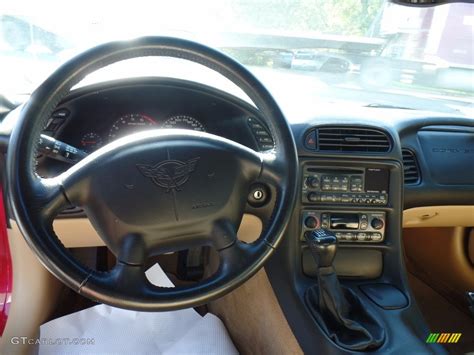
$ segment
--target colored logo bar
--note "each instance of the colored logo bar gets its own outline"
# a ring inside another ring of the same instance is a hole
[[[430,333],[426,339],[426,343],[457,343],[461,337],[463,333]]]

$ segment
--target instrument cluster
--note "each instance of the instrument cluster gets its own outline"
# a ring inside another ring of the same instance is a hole
[[[205,126],[197,119],[188,115],[174,115],[169,117],[164,120],[160,121],[149,115],[138,113],[125,114],[116,119],[106,132],[101,132],[91,131],[82,135],[79,144],[79,148],[89,153],[98,149],[102,146],[124,136],[146,130],[155,128],[166,129],[186,129],[203,132],[207,132]]]

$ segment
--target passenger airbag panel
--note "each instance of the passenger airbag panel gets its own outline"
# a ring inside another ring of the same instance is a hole
[[[419,131],[418,136],[424,155],[426,165],[429,170],[433,182],[444,185],[469,185],[474,184],[474,164],[472,164],[474,157],[474,134],[465,132],[426,131]]]

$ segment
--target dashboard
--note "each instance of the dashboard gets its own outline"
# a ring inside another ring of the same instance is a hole
[[[321,186],[317,192],[308,181],[308,177],[333,178],[342,174],[341,179],[350,178],[352,174],[360,174],[368,167],[358,162],[350,172],[331,168],[331,164],[348,158],[352,161],[382,161],[399,162],[404,182],[395,187],[403,193],[403,208],[443,205],[471,205],[474,198],[474,124],[473,118],[448,116],[431,112],[397,109],[372,108],[336,105],[318,106],[303,97],[288,101],[276,96],[291,126],[300,161],[315,164],[320,158],[329,162],[327,174],[323,171],[318,175],[307,171],[309,165],[305,163],[301,166],[302,184],[301,204],[356,205],[367,208],[366,200],[374,201],[374,207],[387,205],[388,192],[366,191],[343,191],[344,184],[336,187],[336,191],[327,190],[328,186]],[[104,82],[75,89],[60,103],[49,119],[43,133],[83,151],[87,154],[127,134],[152,129],[182,128],[211,133],[233,140],[255,150],[262,151],[273,149],[275,143],[270,131],[254,106],[230,94],[200,83],[168,78],[135,78]],[[39,155],[37,171],[43,176],[54,176],[66,170],[71,164]],[[6,150],[8,139],[20,108],[9,113],[0,126],[0,145]],[[343,181],[328,181],[334,185]]]
[[[404,209],[422,206],[471,205],[474,198],[474,126],[472,119],[461,117],[445,117],[425,112],[393,109],[351,108],[328,109],[304,105],[308,118],[291,113],[297,103],[285,109],[296,142],[300,164],[300,199],[294,212],[297,217],[294,233],[303,243],[305,234],[319,228],[332,229],[344,245],[386,245],[398,233],[392,229]],[[275,142],[264,120],[254,106],[225,92],[198,83],[166,78],[139,78],[100,83],[75,90],[66,97],[52,114],[43,133],[88,154],[113,141],[129,134],[145,130],[178,128],[210,133],[233,140],[255,150],[262,151],[273,149]],[[47,155],[39,155],[37,169],[40,175],[47,177],[57,175],[71,166],[71,162],[56,160]],[[370,251],[371,255],[364,255],[365,265],[372,263],[374,267],[366,269],[368,276],[381,271],[380,253]],[[83,211],[74,208],[63,212],[62,217],[81,216]],[[252,212],[263,217],[271,208],[256,208]],[[361,272],[351,266],[345,269],[348,273]],[[314,270],[305,265],[305,273],[310,275]],[[310,259],[305,251],[302,259]]]
[[[288,101],[286,93],[283,97],[276,96],[291,126],[300,161],[318,162],[322,159],[333,164],[345,159],[356,162],[369,161],[399,162],[402,172],[403,182],[395,188],[403,192],[403,209],[420,206],[453,205],[472,205],[474,197],[474,118],[421,111],[386,108],[374,108],[338,105],[317,105],[304,96]],[[273,149],[275,142],[263,119],[253,105],[228,93],[200,83],[168,78],[132,78],[98,83],[73,90],[58,106],[49,119],[43,133],[72,146],[89,153],[125,135],[143,130],[154,129],[182,128],[211,133],[233,140],[255,150],[262,151]],[[389,198],[387,192],[380,194],[361,191],[325,191],[321,185],[321,191],[315,191],[307,181],[308,176],[307,165],[301,165],[302,187],[301,204],[312,203],[344,206],[351,205],[353,200],[363,208],[366,200],[377,200]],[[39,155],[37,169],[42,176],[53,176],[66,170],[71,164]],[[22,106],[8,114],[0,125],[0,149],[6,152],[9,136]],[[343,171],[342,178],[364,171],[367,167],[359,163],[347,174]],[[317,178],[338,176],[337,169],[327,174],[315,174]],[[382,206],[388,202],[384,202],[374,206]]]

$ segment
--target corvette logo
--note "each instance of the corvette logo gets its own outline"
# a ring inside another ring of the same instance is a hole
[[[146,177],[151,178],[154,184],[167,190],[165,192],[176,191],[180,191],[180,187],[186,183],[189,179],[191,174],[195,169],[198,161],[201,157],[197,157],[184,162],[177,160],[166,160],[153,165],[138,164],[136,165],[139,171]]]

